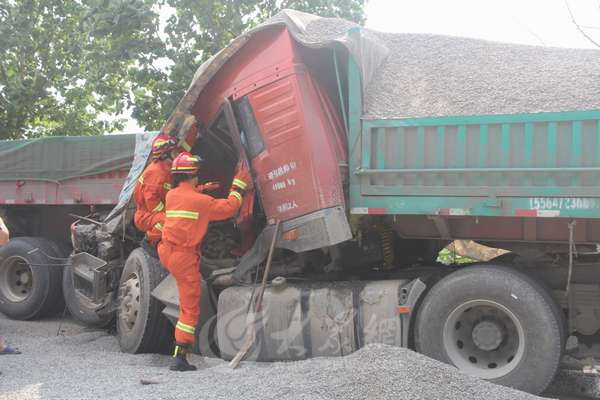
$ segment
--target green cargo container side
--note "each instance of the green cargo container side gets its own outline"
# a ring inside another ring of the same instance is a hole
[[[359,182],[352,193],[357,196],[351,204],[354,212],[363,214],[365,208],[385,209],[387,214],[418,214],[431,215],[453,213],[459,215],[488,216],[533,216],[600,218],[600,153],[596,151],[600,142],[600,109],[574,112],[427,118],[388,120],[362,120],[360,132],[361,150],[360,163],[352,156],[351,169]],[[403,163],[391,162],[400,158]]]
[[[349,128],[350,200],[351,212],[355,214],[441,215],[583,218],[600,218],[600,110],[577,110],[569,112],[435,117],[402,119],[361,119],[362,97],[358,66],[350,56],[348,71],[349,97]]]

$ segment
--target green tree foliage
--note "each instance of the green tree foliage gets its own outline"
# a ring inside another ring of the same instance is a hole
[[[156,55],[165,47],[157,38],[158,18],[150,9],[151,1],[126,1],[86,0],[84,4],[77,1],[45,0],[0,0],[0,100],[0,138],[32,137],[41,135],[96,134],[120,128],[122,121],[100,117],[109,114],[117,114],[131,103],[128,87],[131,70],[148,69]]]
[[[285,8],[292,8],[325,16],[338,16],[362,23],[364,0],[63,0],[0,0],[0,87],[0,138],[32,137],[41,135],[98,134],[122,128],[124,119],[108,118],[130,109],[140,125],[150,130],[159,129],[173,109],[189,84],[197,67],[236,36]],[[161,32],[160,13],[170,13],[169,17]]]
[[[165,0],[166,7],[173,11],[166,24],[164,37],[167,58],[171,63],[167,79],[157,79],[153,76],[139,77],[135,83],[137,87],[133,117],[150,129],[159,129],[172,111],[190,83],[198,66],[247,29],[251,28],[271,17],[283,9],[289,8],[329,17],[340,17],[360,23],[364,23],[364,15],[363,11],[365,0],[224,0],[220,1],[210,0]]]

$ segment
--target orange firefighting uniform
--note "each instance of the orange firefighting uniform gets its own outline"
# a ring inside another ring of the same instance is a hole
[[[176,279],[179,295],[179,319],[176,325],[175,334],[175,343],[192,345],[194,341],[195,328],[198,322],[200,311],[201,279],[200,268],[200,246],[205,235],[210,221],[225,220],[234,216],[242,204],[242,195],[234,191],[227,199],[216,199],[208,195],[200,193],[188,182],[181,182],[177,187],[168,192],[166,199],[166,217],[162,233],[162,239],[158,246],[158,253],[161,262]]]
[[[136,211],[134,217],[134,222],[137,228],[147,234],[149,242],[155,244],[160,240],[165,219],[165,200],[167,192],[171,189],[172,180],[171,171],[171,160],[153,160],[146,168],[138,180],[134,193],[134,198],[136,205]]]

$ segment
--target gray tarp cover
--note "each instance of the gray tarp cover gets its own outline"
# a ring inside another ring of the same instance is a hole
[[[125,181],[117,204],[109,214],[105,220],[108,224],[105,228],[108,233],[114,234],[117,229],[122,229],[122,221],[128,222],[133,217],[133,212],[124,212],[130,208],[134,208],[130,201],[137,181],[143,170],[149,157],[151,148],[151,142],[159,132],[149,132],[140,135],[136,135],[134,157],[132,165],[128,175]]]
[[[0,141],[0,180],[41,180],[57,182],[72,178],[88,176],[116,170],[130,168],[135,144],[135,135],[113,135],[111,136],[65,137],[51,137],[27,140]]]
[[[256,33],[275,25],[285,25],[296,41],[308,47],[345,48],[361,68],[363,91],[363,118],[402,118],[435,116],[522,113],[600,109],[600,51],[550,48],[499,43],[453,37],[417,34],[388,34],[363,29],[351,22],[334,18],[326,18],[291,10],[284,10],[268,21],[234,39],[230,44],[199,67],[190,86],[163,128],[172,135],[182,138],[187,125],[183,123],[205,86],[226,62]],[[129,180],[134,183],[143,168],[134,166]],[[111,217],[118,217],[127,202],[122,202],[113,212]],[[122,200],[130,199],[132,188],[127,187],[122,194]],[[111,221],[113,228],[118,229],[119,225]],[[141,157],[139,163],[146,163]]]

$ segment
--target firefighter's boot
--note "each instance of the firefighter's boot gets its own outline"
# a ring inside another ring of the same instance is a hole
[[[187,360],[187,355],[189,351],[189,346],[184,344],[180,344],[176,343],[174,352],[173,357],[173,361],[169,369],[172,371],[177,371],[181,372],[188,371],[193,371],[198,370],[196,366],[190,364]]]

